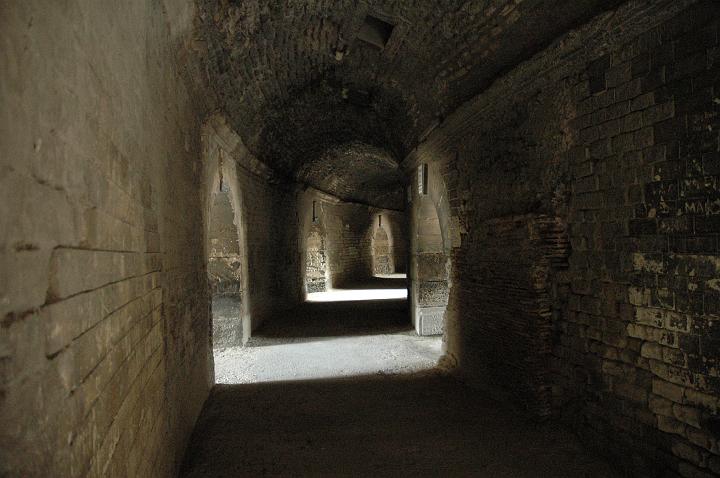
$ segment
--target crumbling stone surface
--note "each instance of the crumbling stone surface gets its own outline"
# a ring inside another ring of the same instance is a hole
[[[392,260],[391,248],[387,232],[381,227],[379,227],[372,237],[373,267],[373,274],[390,274],[394,272],[394,267]]]
[[[322,292],[326,290],[327,286],[327,261],[325,241],[321,229],[318,227],[312,230],[306,242],[306,271],[305,280],[307,293]]]
[[[243,257],[240,250],[238,229],[235,223],[235,214],[230,201],[229,192],[226,186],[224,190],[216,192],[213,196],[209,221],[209,236],[210,246],[208,262],[208,275],[212,295],[233,294],[241,294],[242,261]]]
[[[213,348],[241,345],[243,337],[242,322],[242,286],[243,260],[247,261],[247,256],[241,253],[239,229],[236,225],[235,212],[231,203],[231,194],[227,183],[223,182],[220,186],[220,191],[216,191],[211,199],[210,212],[208,220],[208,235],[209,245],[207,271],[211,297],[212,329]]]

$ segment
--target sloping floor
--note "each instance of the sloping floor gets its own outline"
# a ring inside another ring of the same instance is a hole
[[[439,354],[439,339],[416,338],[408,322],[406,301],[397,300],[359,300],[348,302],[311,302],[260,330],[246,350],[267,350],[266,356],[256,355],[254,372],[234,376],[253,383],[217,384],[204,408],[189,445],[181,477],[342,476],[376,477],[461,476],[496,477],[616,477],[608,465],[582,447],[576,438],[560,425],[536,422],[511,407],[488,398],[431,367]],[[388,351],[395,344],[394,353],[385,355],[368,366],[348,366],[350,353],[360,362],[369,358],[366,347],[352,342],[385,336]],[[275,375],[259,370],[274,356]],[[230,356],[224,365],[226,369],[239,366]],[[377,283],[357,290],[378,290]],[[224,376],[232,383],[231,372]]]

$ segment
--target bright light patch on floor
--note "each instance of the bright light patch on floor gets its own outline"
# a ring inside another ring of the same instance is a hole
[[[216,383],[235,384],[320,379],[381,374],[408,374],[434,368],[442,353],[442,337],[418,336],[411,325],[406,303],[407,295],[406,282],[395,275],[363,282],[353,289],[332,289],[326,292],[308,294],[306,303],[289,316],[278,317],[275,326],[269,322],[251,338],[248,347],[218,348],[214,349]]]
[[[411,373],[434,368],[441,355],[442,341],[440,337],[420,337],[412,333],[400,333],[346,337],[314,338],[302,341],[257,347],[234,347],[215,351],[215,361],[216,383],[232,384],[319,379],[379,374],[402,374]]]
[[[377,300],[400,299],[407,299],[407,289],[350,289],[346,290],[340,289],[334,289],[326,292],[316,292],[307,295],[307,302],[348,302],[358,300]]]

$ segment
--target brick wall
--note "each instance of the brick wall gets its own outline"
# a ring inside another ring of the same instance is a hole
[[[462,237],[461,246],[453,248],[453,284],[448,309],[448,352],[459,363],[461,375],[484,386],[501,384],[504,391],[533,390],[533,377],[550,393],[550,410],[567,418],[583,435],[614,455],[616,462],[640,476],[711,476],[720,472],[718,465],[718,316],[718,176],[719,128],[718,4],[714,2],[657,2],[630,2],[560,38],[540,54],[497,79],[488,90],[459,108],[406,160],[406,169],[425,161],[435,161],[442,170],[451,206],[451,224]],[[497,236],[515,217],[549,217],[566,231],[571,251],[566,264],[553,265],[538,292],[550,300],[552,334],[539,349],[532,331],[549,312],[524,291],[518,300],[508,300],[508,291],[530,286],[528,280],[538,264],[537,249],[520,236],[513,241],[497,241]],[[544,375],[517,373],[522,351],[539,350],[527,358],[531,362],[546,356]],[[488,363],[495,363],[506,376],[487,377]],[[511,319],[522,322],[519,327],[506,327]]]
[[[4,5],[0,19],[2,116],[0,123],[0,283],[0,475],[13,476],[174,476],[189,433],[209,388],[207,283],[202,252],[202,214],[199,194],[200,140],[198,114],[177,74],[175,46],[190,27],[191,3],[175,2],[170,8],[157,2],[26,2]]]
[[[587,425],[602,442],[638,449],[636,457],[674,470],[683,476],[709,476],[720,472],[718,397],[720,390],[718,327],[720,323],[718,240],[720,233],[720,144],[719,140],[720,66],[718,59],[718,4],[703,2],[663,22],[589,63],[577,86],[579,104],[572,125],[576,140],[570,152],[572,193],[570,219],[573,248],[569,272],[570,284],[566,320],[557,325],[558,387],[564,400],[579,393],[593,398],[587,410]],[[620,436],[611,436],[620,427],[625,433]]]
[[[537,416],[545,416],[551,413],[551,392],[550,367],[552,347],[553,279],[556,271],[566,268],[569,245],[565,229],[560,220],[539,214],[528,214],[490,219],[476,226],[472,235],[478,247],[469,254],[456,254],[455,268],[458,274],[455,293],[460,306],[454,311],[462,317],[473,316],[474,320],[462,324],[460,349],[456,352],[461,358],[461,367],[473,367],[469,377],[473,382],[492,386],[493,391],[508,391],[510,398]]]

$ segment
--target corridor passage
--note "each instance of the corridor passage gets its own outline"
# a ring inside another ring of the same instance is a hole
[[[720,478],[720,0],[0,0],[0,478],[357,477]]]
[[[214,353],[216,383],[231,384],[340,377],[370,374],[391,374],[415,372],[434,368],[441,354],[441,336],[418,336],[408,321],[407,292],[404,275],[375,277],[344,288],[308,294],[307,301],[296,309],[271,320],[254,333],[246,347],[239,346],[216,349]]]
[[[585,451],[573,434],[555,424],[539,424],[520,412],[467,387],[434,366],[440,356],[441,337],[418,337],[409,323],[406,299],[385,299],[361,300],[369,290],[374,297],[393,297],[405,282],[401,279],[377,279],[345,289],[313,294],[299,309],[260,328],[246,348],[236,347],[215,351],[216,384],[196,426],[180,476],[187,477],[330,476],[381,476],[594,477],[615,477],[608,465]]]

